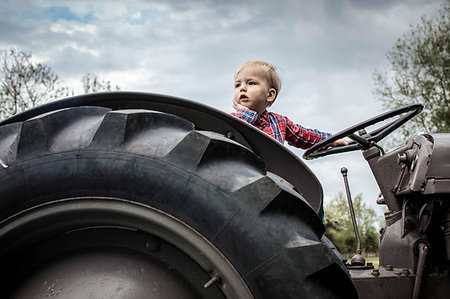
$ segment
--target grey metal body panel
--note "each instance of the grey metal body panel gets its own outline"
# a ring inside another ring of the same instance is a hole
[[[434,147],[433,156],[431,160],[430,167],[427,176],[431,178],[432,177],[439,179],[450,179],[450,134],[433,134],[434,143]]]
[[[450,193],[450,134],[434,134],[432,135],[420,135],[412,138],[407,145],[412,149],[406,151],[403,155],[406,168],[402,175],[397,195],[406,195],[415,192],[419,192],[425,195],[440,194]]]
[[[350,274],[358,292],[359,297],[363,299],[373,299],[386,298],[401,299],[403,298],[408,299],[413,298],[413,288],[416,276],[411,273],[409,269],[397,268],[388,269],[382,268],[378,269],[370,270],[350,270]],[[450,290],[449,279],[448,274],[431,274],[424,277],[422,294],[424,294],[424,298],[448,298]]]
[[[450,207],[449,203],[450,183],[450,134],[427,134],[415,136],[407,141],[405,145],[390,152],[382,155],[378,148],[370,148],[362,153],[368,162],[383,195],[383,201],[388,207],[389,211],[385,213],[386,227],[382,229],[380,239],[380,267],[376,271],[352,270],[351,276],[362,298],[418,298],[425,295],[430,298],[446,298],[450,292],[450,276],[448,271],[450,263]]]

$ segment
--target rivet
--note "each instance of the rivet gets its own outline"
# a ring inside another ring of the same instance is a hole
[[[233,132],[229,131],[228,130],[225,134],[225,137],[229,139],[234,139],[234,135]]]

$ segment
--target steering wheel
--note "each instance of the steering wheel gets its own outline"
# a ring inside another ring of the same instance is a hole
[[[343,130],[332,136],[316,144],[303,153],[303,158],[309,160],[333,154],[358,150],[365,150],[372,146],[377,142],[381,140],[419,113],[423,110],[423,105],[419,104],[413,104],[388,112],[384,113],[355,125]],[[354,133],[387,119],[398,116],[398,118],[383,126],[369,133],[365,133],[360,136]],[[353,140],[346,146],[330,147],[330,144],[339,139],[344,138],[345,136]],[[406,114],[400,117],[404,112]]]

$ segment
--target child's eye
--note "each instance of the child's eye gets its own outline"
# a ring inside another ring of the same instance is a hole
[[[235,83],[235,88],[240,87],[240,83]]]
[[[252,85],[256,85],[257,83],[258,82],[251,81],[247,84]]]

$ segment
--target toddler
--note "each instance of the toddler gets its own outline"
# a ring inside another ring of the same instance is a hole
[[[234,89],[233,106],[236,111],[233,115],[257,127],[283,144],[286,140],[290,146],[291,145],[299,148],[306,149],[332,135],[329,133],[313,129],[305,128],[298,124],[294,123],[285,116],[267,111],[267,108],[271,106],[277,97],[281,87],[281,81],[273,65],[263,61],[247,61],[236,72],[234,78]],[[344,139],[340,139],[333,142],[331,146],[348,145],[348,142]]]

